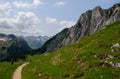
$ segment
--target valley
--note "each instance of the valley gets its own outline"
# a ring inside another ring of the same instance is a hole
[[[31,36],[23,37],[24,36],[20,37],[23,38],[28,44],[32,49],[37,49],[41,47],[50,37],[46,36]]]
[[[73,26],[65,28],[59,32],[55,35],[51,36],[40,36],[42,35],[34,36],[29,36],[9,34],[0,33],[0,79],[120,79],[120,3],[117,3],[107,9],[104,9],[99,6],[96,6],[95,8],[88,10],[80,15],[80,16],[77,21]],[[35,15],[29,12],[26,16],[22,16],[23,18],[22,19],[29,18],[30,22],[25,20],[20,21],[20,24],[18,24],[17,23],[18,20],[15,21],[15,17],[11,19],[11,23],[13,20],[16,23],[12,24],[8,23],[8,25],[16,25],[14,24],[21,25],[19,29],[23,28],[26,29],[25,25],[26,26],[27,24],[32,27],[34,27],[35,24],[39,27],[37,24],[38,20],[35,16]],[[53,23],[57,24],[58,22],[55,18],[51,19],[50,17],[47,17],[47,23],[49,26],[52,22]],[[28,26],[27,29],[28,32],[33,34],[36,35],[40,29],[37,29],[33,31],[33,28],[32,29],[28,30]],[[63,24],[67,25],[65,20],[59,24]],[[22,34],[28,35],[26,34],[28,33],[24,33],[24,30],[21,30]],[[26,22],[22,27],[21,23],[24,21]],[[24,15],[23,11],[18,15]],[[50,28],[49,30],[48,28],[47,33],[51,32]],[[37,5],[39,5],[34,3],[30,6]],[[21,19],[22,18],[18,18],[17,16],[17,19]],[[33,26],[31,24],[33,21]],[[16,29],[18,28],[13,27]],[[33,20],[35,21],[34,23]],[[44,20],[43,23],[45,22]]]

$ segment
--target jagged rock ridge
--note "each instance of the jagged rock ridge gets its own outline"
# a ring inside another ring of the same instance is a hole
[[[80,39],[84,38],[84,37],[94,33],[100,30],[105,28],[108,25],[114,22],[119,21],[120,21],[120,2],[119,4],[115,4],[115,5],[108,9],[102,9],[102,8],[98,6],[93,9],[94,10],[89,10],[82,14],[75,25],[70,28],[67,28],[62,31],[54,36],[44,44],[41,48],[36,51],[38,51],[42,53],[47,52],[52,52],[58,49],[67,45],[75,42]]]

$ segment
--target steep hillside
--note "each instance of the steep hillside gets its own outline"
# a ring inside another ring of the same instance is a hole
[[[51,52],[56,50],[67,45],[75,42],[80,39],[81,39],[98,31],[105,28],[106,25],[110,25],[109,24],[120,20],[120,4],[115,4],[114,6],[108,9],[102,9],[102,8],[98,6],[93,9],[94,10],[89,10],[82,14],[75,25],[70,28],[67,28],[62,31],[46,42],[41,48],[36,51],[38,51],[42,53],[47,52]]]
[[[120,79],[120,22],[116,22],[116,23],[106,26],[106,28],[100,31],[85,38],[80,40],[75,43],[60,49],[52,53],[45,53],[47,54],[32,56],[34,57],[28,56],[27,62],[28,61],[30,61],[30,64],[25,67],[22,74],[23,78],[24,79]]]
[[[49,38],[48,36],[25,36],[27,37],[22,37],[28,44],[32,49],[37,49],[41,47]]]
[[[26,42],[26,41],[20,38],[16,37],[12,34],[10,35],[0,34],[0,61],[4,60],[13,61],[19,58],[24,58],[27,53],[27,51],[30,51],[31,49]]]

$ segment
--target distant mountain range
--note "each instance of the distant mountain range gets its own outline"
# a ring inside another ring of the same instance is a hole
[[[115,4],[115,5],[108,9],[102,9],[102,8],[98,6],[93,9],[94,10],[89,10],[82,14],[79,18],[76,24],[70,28],[66,28],[54,36],[45,43],[41,48],[36,50],[36,52],[42,52],[40,53],[48,52],[52,52],[60,48],[75,42],[80,39],[81,39],[98,31],[105,28],[108,25],[114,22],[119,21],[120,21],[120,4]]]
[[[24,59],[25,57],[29,52],[27,52],[32,50],[24,39],[14,36],[16,35],[10,34],[11,35],[0,34],[0,61],[4,60],[11,61],[15,61],[20,58]]]
[[[106,28],[106,26],[117,21],[120,21],[120,4],[115,4],[115,5],[108,9],[102,9],[102,8],[98,6],[93,9],[94,10],[89,10],[82,14],[75,25],[70,28],[66,28],[64,29],[60,32],[51,38],[47,36],[30,36],[26,37],[20,36],[17,37],[12,34],[8,35],[2,34],[0,34],[0,60],[9,60],[7,61],[17,60],[18,58],[22,58],[24,59],[26,55],[30,53],[31,52],[33,54],[39,53],[52,52],[60,48],[68,45],[72,43],[74,43],[79,40],[96,32],[102,29]],[[34,49],[36,50],[31,50]]]
[[[5,34],[0,33],[0,61],[6,60],[7,61],[17,61],[17,59],[25,59],[25,56],[32,53],[29,53],[34,49],[40,48],[49,38],[48,36],[29,36],[25,37],[21,36],[16,36],[12,34],[7,35]]]
[[[22,37],[28,44],[32,49],[37,49],[41,47],[50,37],[46,36],[29,36],[23,37],[22,35]]]

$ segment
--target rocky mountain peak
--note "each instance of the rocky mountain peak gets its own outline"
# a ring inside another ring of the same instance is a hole
[[[114,7],[111,8],[115,8],[120,7],[120,3],[118,3],[112,6]]]
[[[98,11],[103,9],[99,6],[97,6],[92,10],[94,11]]]
[[[39,52],[45,53],[43,52],[51,52],[56,50],[69,44],[76,42],[78,40],[83,38],[100,30],[105,28],[108,25],[114,22],[119,21],[120,21],[120,2],[119,4],[115,4],[115,5],[108,9],[102,9],[102,8],[98,6],[93,9],[94,10],[89,10],[82,14],[75,25],[73,27],[69,28],[66,31],[65,29],[59,33],[54,36],[49,40],[39,49],[38,48]]]

